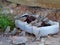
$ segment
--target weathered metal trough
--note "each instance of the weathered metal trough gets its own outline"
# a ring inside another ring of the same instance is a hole
[[[50,26],[41,27],[31,26],[33,25],[26,23],[28,22],[24,22],[20,20],[15,20],[15,23],[16,27],[20,28],[22,30],[35,35],[36,37],[39,36],[48,36],[50,34],[55,34],[59,32],[59,22],[57,22],[49,20],[49,22],[48,23],[52,25]]]

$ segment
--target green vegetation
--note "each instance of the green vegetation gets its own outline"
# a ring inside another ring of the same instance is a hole
[[[4,32],[7,26],[10,26],[11,27],[11,31],[14,27],[14,22],[7,16],[3,14],[0,14],[0,30],[1,28]]]

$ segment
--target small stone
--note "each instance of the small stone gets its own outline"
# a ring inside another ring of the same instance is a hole
[[[13,36],[13,38],[12,39],[14,44],[18,44],[25,43],[28,41],[26,37],[22,36]]]
[[[8,26],[5,31],[5,33],[8,33],[10,30],[10,26]]]

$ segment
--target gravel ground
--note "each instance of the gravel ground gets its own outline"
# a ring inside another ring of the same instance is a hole
[[[60,33],[57,34],[52,36],[43,37],[39,40],[38,41],[36,40],[32,42],[32,41],[35,37],[32,35],[30,35],[24,36],[29,40],[25,43],[27,44],[25,44],[24,43],[19,45],[23,45],[60,45]],[[8,39],[3,37],[1,38],[0,36],[0,45],[13,45],[8,42],[11,40],[5,40]]]

